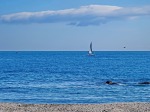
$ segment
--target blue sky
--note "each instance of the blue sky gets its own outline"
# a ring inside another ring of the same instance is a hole
[[[31,51],[43,50],[50,51],[85,51],[89,49],[89,45],[92,40],[93,44],[93,50],[100,51],[122,51],[126,50],[137,51],[146,50],[150,51],[150,13],[150,0],[43,0],[1,0],[0,3],[0,50],[3,51],[7,50],[12,51],[20,51],[24,50]],[[126,45],[126,49],[122,48]]]

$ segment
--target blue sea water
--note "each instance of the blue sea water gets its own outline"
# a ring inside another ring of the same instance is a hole
[[[86,52],[25,52],[0,52],[0,102],[6,102],[29,103],[52,103],[56,104],[61,103],[102,103],[125,102],[150,102],[150,85],[139,85],[137,82],[150,81],[150,52],[95,52],[95,56],[88,56]],[[108,80],[119,83],[118,85],[107,85],[104,83]]]

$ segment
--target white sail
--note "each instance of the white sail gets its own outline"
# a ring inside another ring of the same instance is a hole
[[[92,46],[92,41],[90,44],[89,55],[93,55]]]

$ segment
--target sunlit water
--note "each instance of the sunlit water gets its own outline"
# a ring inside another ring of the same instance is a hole
[[[140,85],[137,83],[145,81],[150,81],[150,52],[95,52],[95,56],[88,56],[86,52],[0,52],[0,102],[10,102],[33,103],[102,103],[125,102],[150,102],[150,85]],[[118,83],[118,85],[106,85],[105,83],[108,79]]]

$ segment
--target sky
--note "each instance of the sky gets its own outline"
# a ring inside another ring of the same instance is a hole
[[[92,41],[94,51],[150,51],[150,0],[0,0],[0,51],[85,51],[89,50],[89,45]]]

